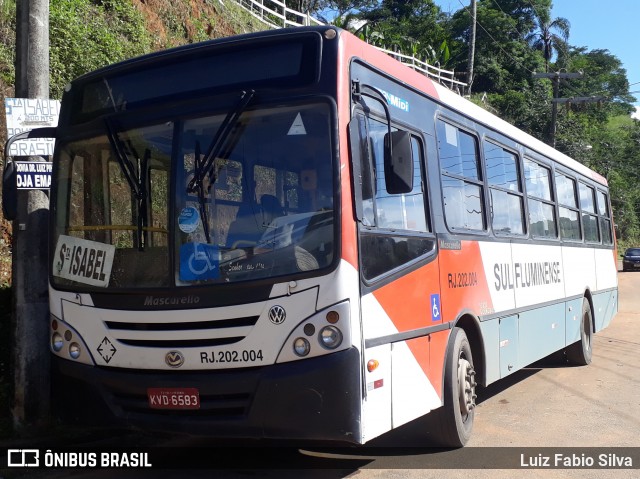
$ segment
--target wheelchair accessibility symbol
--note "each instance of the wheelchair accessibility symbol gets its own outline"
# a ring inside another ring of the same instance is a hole
[[[432,321],[440,321],[441,319],[441,314],[440,299],[439,294],[432,294],[431,297],[430,301],[431,307],[431,313]]]
[[[219,269],[220,254],[217,245],[212,245],[204,243],[189,242],[180,246],[180,266],[179,277],[181,281],[192,281],[216,279],[220,276]]]

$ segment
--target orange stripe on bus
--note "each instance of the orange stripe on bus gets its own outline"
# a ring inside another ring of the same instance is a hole
[[[431,326],[438,323],[431,321],[430,295],[439,293],[438,274],[438,265],[435,261],[417,270],[405,275],[377,290],[373,294],[399,331],[403,332]]]
[[[373,293],[381,306],[385,311],[400,333],[434,325],[440,322],[432,322],[430,299],[431,295],[439,293],[438,274],[438,266],[436,260],[424,267],[405,275],[377,290]],[[430,376],[429,340],[426,336],[406,341],[412,353],[425,375]]]
[[[444,320],[449,321],[455,320],[464,311],[469,311],[478,316],[493,313],[493,304],[483,265],[482,258],[478,242],[472,241],[461,241],[461,250],[439,250],[441,289],[441,304]],[[508,252],[508,247],[504,250]]]

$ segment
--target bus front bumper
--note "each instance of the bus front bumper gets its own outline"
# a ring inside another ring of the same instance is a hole
[[[360,443],[362,437],[360,423],[361,389],[359,352],[353,348],[344,351],[320,357],[256,368],[200,371],[154,371],[93,367],[52,356],[53,372],[54,408],[60,411],[63,419],[86,424],[114,424],[114,420],[121,426],[132,426],[137,428],[222,438],[282,439]],[[162,410],[150,408],[146,388],[198,388],[201,406],[199,410]]]

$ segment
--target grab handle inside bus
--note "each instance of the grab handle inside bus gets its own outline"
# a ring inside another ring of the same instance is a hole
[[[17,174],[14,162],[10,160],[9,152],[12,144],[17,141],[36,138],[56,138],[57,132],[57,128],[53,127],[48,127],[44,128],[39,128],[19,133],[8,139],[5,145],[3,165],[2,192],[2,208],[4,218],[12,222],[17,216]]]

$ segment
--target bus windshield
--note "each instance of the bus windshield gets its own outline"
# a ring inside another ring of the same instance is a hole
[[[252,102],[250,107],[207,115],[121,128],[114,122],[106,121],[104,134],[63,144],[60,150],[55,214],[53,284],[58,287],[105,288],[144,288],[232,282],[308,273],[328,266],[333,262],[334,239],[334,181],[331,139],[331,116],[329,106],[323,103],[296,104],[261,107]]]

